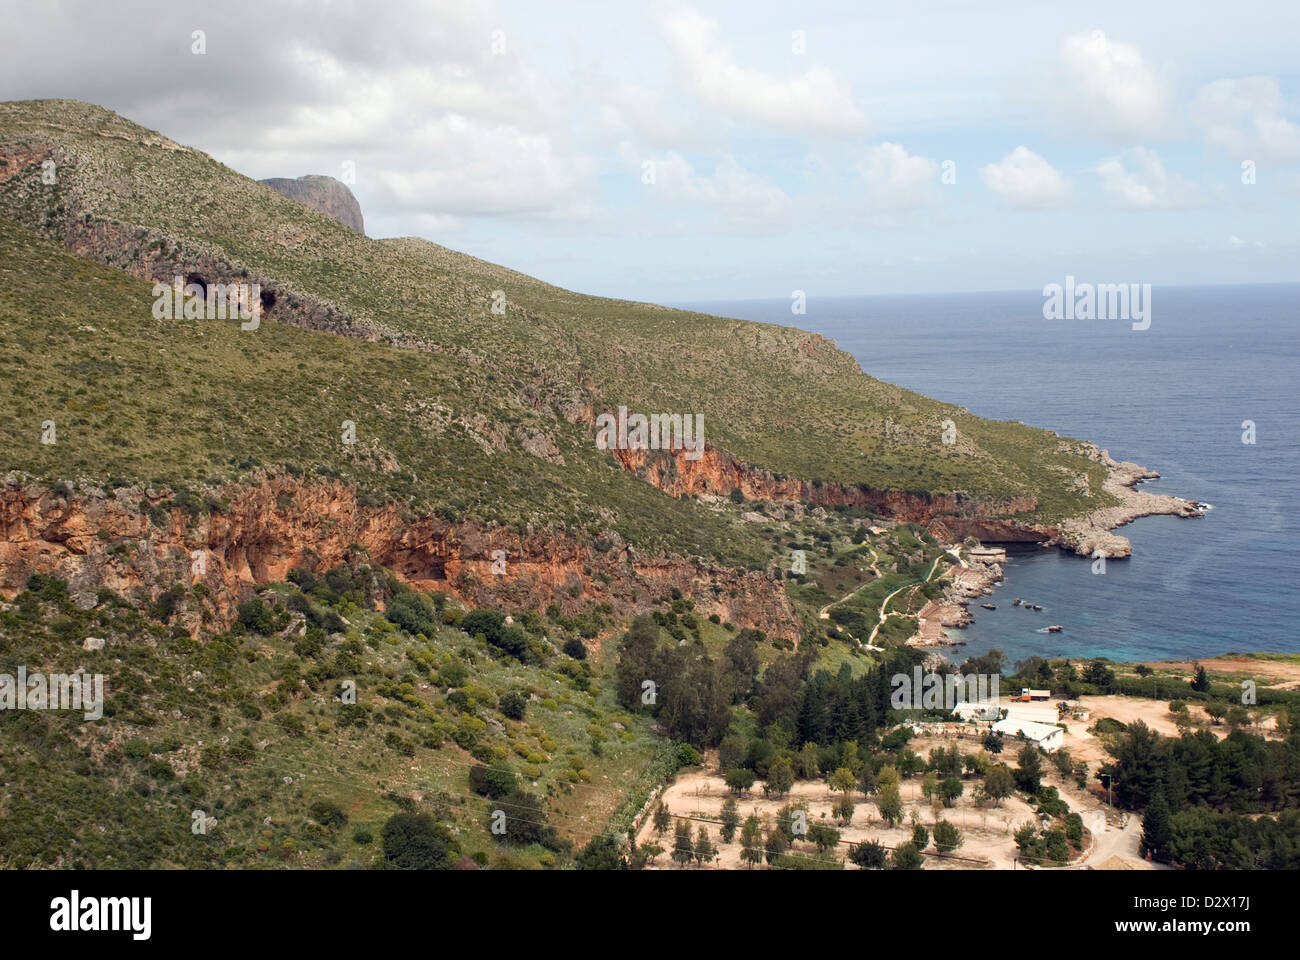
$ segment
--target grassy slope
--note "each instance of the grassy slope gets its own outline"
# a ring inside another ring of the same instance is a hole
[[[966,493],[994,500],[1027,493],[1039,498],[1039,518],[1051,519],[1101,506],[1104,495],[1086,497],[1075,480],[1086,473],[1092,490],[1100,490],[1102,468],[1079,454],[1076,443],[1014,423],[989,421],[860,374],[854,361],[822,338],[782,327],[737,321],[634,303],[582,296],[417,239],[370,241],[193,151],[171,149],[156,135],[99,108],[70,101],[0,103],[0,143],[54,142],[67,154],[59,184],[46,188],[35,170],[0,184],[0,208],[29,226],[59,228],[71,209],[109,220],[158,228],[181,245],[251,266],[286,287],[313,294],[380,330],[463,351],[498,372],[500,392],[571,396],[578,382],[589,381],[597,404],[653,411],[703,413],[709,440],[752,464],[786,475],[899,490]],[[958,425],[958,443],[942,445],[940,423],[949,417]],[[490,311],[493,290],[503,290],[510,306],[504,317]]]
[[[405,634],[377,614],[346,603],[336,606],[351,625],[313,656],[295,653],[293,636],[222,635],[197,643],[175,634],[150,605],[105,597],[94,610],[82,611],[63,598],[25,593],[0,618],[5,641],[0,673],[26,663],[30,672],[84,670],[106,675],[105,719],[87,724],[77,712],[0,711],[0,866],[129,867],[368,864],[383,861],[377,840],[384,821],[399,809],[392,795],[409,798],[457,831],[463,853],[482,853],[500,865],[525,866],[547,862],[543,847],[502,845],[485,829],[489,802],[468,792],[469,751],[510,765],[528,791],[549,799],[550,821],[562,836],[581,844],[627,805],[641,802],[668,744],[614,703],[612,685],[577,681],[581,664],[556,656],[546,668],[501,659],[456,628],[440,628],[427,640]],[[312,670],[323,667],[326,677],[353,677],[366,722],[348,723],[333,679],[311,679]],[[535,695],[522,722],[508,719],[497,707],[497,696],[508,689]],[[347,826],[313,823],[311,805],[319,800],[335,804],[348,815]],[[468,668],[466,679],[450,681],[470,699],[462,710],[443,695],[453,660]],[[204,598],[187,589],[171,620],[203,610]],[[204,836],[190,832],[194,809],[219,820]],[[78,644],[85,635],[107,638],[103,651],[83,652]],[[265,595],[272,606],[298,591],[285,584]],[[377,842],[357,843],[356,829],[369,830]],[[243,756],[237,746],[246,738],[256,749]],[[350,644],[358,662],[345,663]]]
[[[154,320],[149,284],[81,258],[0,219],[0,380],[6,399],[0,406],[1,469],[22,469],[52,480],[85,477],[149,481],[189,489],[237,475],[259,463],[341,475],[356,482],[376,500],[409,499],[416,509],[450,508],[455,514],[551,528],[557,521],[599,529],[611,525],[632,542],[741,561],[765,556],[753,533],[689,501],[674,500],[616,467],[578,427],[524,407],[511,391],[494,389],[489,372],[432,354],[265,323],[257,331],[241,331],[237,321]],[[513,438],[520,432],[548,433],[563,453],[565,465],[554,464],[524,452]],[[476,414],[504,427],[511,441],[487,453],[474,438]],[[341,423],[349,418],[358,425],[355,448],[341,443]],[[56,424],[57,444],[41,444],[41,424],[51,418]]]

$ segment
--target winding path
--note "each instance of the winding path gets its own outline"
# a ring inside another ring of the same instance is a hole
[[[876,622],[865,644],[869,649],[883,650],[873,644],[879,630],[890,616],[907,616],[902,612],[886,613],[886,607],[897,594],[918,584],[931,581],[936,571],[938,564],[945,554],[953,555],[963,567],[967,565],[960,556],[959,547],[952,551],[945,551],[936,556],[929,571],[924,578],[919,578],[903,583],[883,599],[878,609]],[[856,588],[848,594],[827,604],[818,611],[819,619],[829,619],[829,610],[833,607],[845,602],[871,583]],[[877,579],[883,576],[877,565],[879,558],[874,547],[867,546],[872,556],[870,567]]]

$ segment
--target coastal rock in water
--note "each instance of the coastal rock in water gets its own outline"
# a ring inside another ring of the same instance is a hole
[[[1132,554],[1131,543],[1126,537],[1113,533],[1113,529],[1144,516],[1159,515],[1173,515],[1183,517],[1201,517],[1202,511],[1195,502],[1168,495],[1150,493],[1136,489],[1140,481],[1159,478],[1159,474],[1131,462],[1118,462],[1112,459],[1106,450],[1101,450],[1099,456],[1110,471],[1102,488],[1120,501],[1119,505],[1102,509],[1081,517],[1071,518],[1064,523],[1055,541],[1059,545],[1087,557],[1123,558]]]
[[[280,178],[271,178],[259,181],[280,193],[330,217],[358,233],[364,234],[364,224],[361,209],[355,197],[346,185],[332,177],[317,175],[307,175],[296,179]]]

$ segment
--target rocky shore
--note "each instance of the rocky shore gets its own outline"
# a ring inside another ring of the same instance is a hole
[[[1105,449],[1099,453],[1109,471],[1102,489],[1122,502],[1118,505],[1104,508],[1082,516],[1066,520],[1051,543],[1086,557],[1102,556],[1109,558],[1128,557],[1132,552],[1131,542],[1125,537],[1114,533],[1114,529],[1146,516],[1163,515],[1198,518],[1203,516],[1203,506],[1198,502],[1164,494],[1155,494],[1136,489],[1142,481],[1159,477],[1158,473],[1131,462],[1116,462]]]
[[[1129,538],[1113,533],[1114,529],[1146,516],[1163,515],[1196,518],[1203,516],[1204,506],[1197,501],[1139,490],[1141,481],[1159,478],[1158,473],[1131,462],[1114,460],[1105,449],[1097,454],[1109,470],[1102,489],[1119,500],[1119,504],[1066,520],[1054,534],[1043,541],[1045,545],[1056,546],[1086,557],[1124,558],[1133,554]],[[907,642],[912,646],[928,647],[961,646],[965,641],[948,637],[944,628],[962,628],[975,621],[968,608],[971,600],[991,594],[1003,579],[1002,565],[972,559],[956,572],[952,580],[945,588],[942,602],[931,602],[917,615],[920,623],[917,634]]]

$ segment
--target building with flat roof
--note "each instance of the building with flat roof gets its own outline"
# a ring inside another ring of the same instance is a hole
[[[1059,712],[1055,704],[1047,703],[1028,703],[1011,701],[1003,704],[1007,718],[1052,725],[1056,724],[1059,720]]]
[[[1003,705],[995,701],[968,701],[957,704],[952,714],[967,722],[986,721],[997,721],[1001,716],[1001,710]]]
[[[1060,727],[1031,721],[1015,719],[1009,717],[993,724],[992,730],[1008,738],[1022,738],[1035,744],[1046,753],[1054,753],[1062,747],[1064,731]]]

